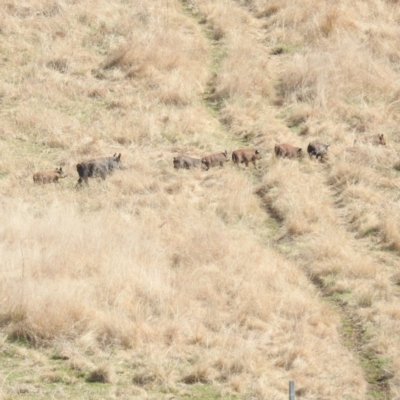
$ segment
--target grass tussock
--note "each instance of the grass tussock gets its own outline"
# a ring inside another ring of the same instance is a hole
[[[86,379],[88,382],[93,383],[112,383],[114,379],[112,370],[111,370],[109,366],[103,365],[91,371],[88,375]]]

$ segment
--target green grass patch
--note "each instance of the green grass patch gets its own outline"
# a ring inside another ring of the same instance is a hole
[[[332,301],[341,305],[347,305],[353,302],[355,300],[354,299],[350,291],[344,291],[342,292],[337,292],[333,293],[331,297]]]
[[[296,134],[299,134],[303,127],[299,125],[294,125],[289,127],[290,131]]]
[[[333,274],[330,274],[321,278],[323,282],[324,287],[327,288],[332,286],[336,283],[337,279],[337,275]]]
[[[271,55],[276,55],[289,54],[291,53],[292,54],[300,50],[302,48],[298,45],[294,44],[284,44],[273,48],[271,52]]]
[[[382,374],[383,376],[383,371],[387,370],[391,364],[391,360],[388,358],[379,357],[379,356],[373,353],[367,352],[361,356],[361,362],[363,367],[367,374],[367,381],[370,383],[375,383],[381,380]]]
[[[235,395],[222,395],[219,390],[215,387],[209,384],[199,384],[191,387],[188,394],[183,395],[179,396],[179,395],[175,398],[184,400],[189,399],[214,400],[214,399],[225,400],[235,400],[241,398]]]
[[[292,111],[292,107],[287,107],[289,108],[284,108],[280,110],[280,112],[275,115],[275,118],[280,119],[280,120],[285,119],[292,114],[293,110]]]
[[[266,224],[267,228],[273,232],[274,234],[278,233],[280,227],[278,221],[277,221],[273,218],[268,218],[266,222]]]
[[[372,226],[364,230],[363,234],[362,232],[362,237],[376,236],[379,233],[380,229],[380,228],[376,226]]]

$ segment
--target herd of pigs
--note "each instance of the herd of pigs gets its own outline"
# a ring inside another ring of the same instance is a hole
[[[85,182],[88,186],[88,177],[101,177],[103,180],[115,170],[121,168],[121,153],[108,157],[98,158],[80,162],[76,166],[79,177],[77,186]],[[187,169],[196,168],[202,168],[206,170],[214,166],[223,166],[224,162],[229,161],[227,150],[223,152],[207,154],[203,158],[198,159],[183,155],[174,157],[173,162],[174,168],[183,168]],[[259,150],[252,148],[245,148],[236,150],[232,152],[232,162],[237,165],[245,163],[246,169],[251,162],[256,169],[256,160],[260,159],[261,155]],[[61,167],[54,170],[41,171],[37,172],[33,175],[34,184],[58,182],[59,179],[66,177]],[[302,148],[293,146],[287,143],[275,144],[274,152],[276,157],[289,158],[303,157]],[[330,145],[317,142],[312,142],[308,144],[307,151],[310,157],[314,156],[322,162]],[[370,143],[376,145],[387,145],[383,134],[378,134],[361,138],[360,141]]]

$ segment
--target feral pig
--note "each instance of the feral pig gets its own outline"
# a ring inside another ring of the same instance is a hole
[[[383,134],[375,134],[377,135],[373,135],[354,140],[354,145],[359,141],[362,143],[370,143],[374,145],[386,145],[386,142]]]
[[[259,150],[254,149],[250,148],[247,148],[243,149],[239,149],[232,152],[232,160],[234,164],[245,163],[246,168],[248,167],[249,161],[253,163],[254,167],[256,167],[256,160],[259,160],[261,157]]]
[[[303,155],[302,150],[301,148],[292,146],[292,145],[285,143],[281,144],[276,144],[275,147],[275,153],[276,157],[291,158],[300,157]]]
[[[37,172],[33,175],[33,180],[35,184],[39,184],[40,183],[42,184],[47,183],[58,182],[59,178],[64,178],[67,176],[63,174],[62,167],[61,167],[54,170],[41,171]]]
[[[201,162],[205,167],[207,171],[211,166],[221,165],[219,166],[223,167],[224,162],[229,161],[229,159],[227,159],[227,152],[225,149],[225,152],[215,153],[204,156],[201,160]]]
[[[310,158],[314,155],[318,161],[318,157],[320,157],[320,161],[323,161],[323,157],[326,155],[328,148],[331,144],[327,145],[317,142],[310,142],[307,148],[308,155],[309,153]]]
[[[76,168],[79,175],[79,179],[77,184],[81,184],[83,180],[88,186],[88,177],[100,177],[105,181],[106,176],[111,173],[115,169],[120,169],[121,153],[118,156],[116,153],[111,157],[107,157],[89,160],[77,164]]]
[[[184,168],[188,169],[193,168],[201,168],[202,164],[200,159],[196,159],[191,157],[185,156],[178,156],[173,159],[174,168],[178,169],[180,168]]]

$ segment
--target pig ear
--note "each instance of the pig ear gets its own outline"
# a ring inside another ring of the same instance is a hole
[[[259,150],[257,150],[256,149],[255,154],[259,154]]]
[[[59,172],[62,172],[62,167],[60,167],[59,170]]]
[[[301,153],[302,151],[302,149],[300,147],[298,150],[298,153]]]
[[[121,153],[116,157],[116,161],[119,162],[121,157]],[[116,154],[115,153],[115,155],[116,155]]]

